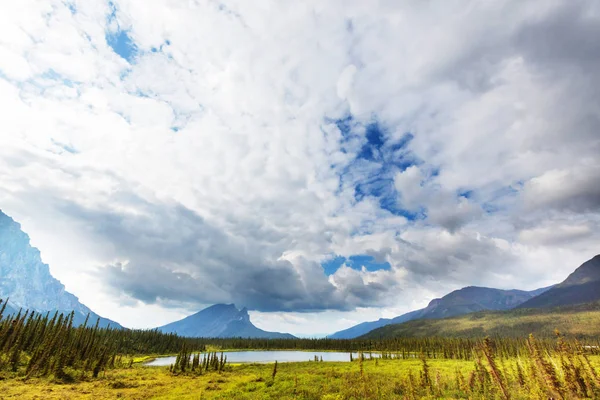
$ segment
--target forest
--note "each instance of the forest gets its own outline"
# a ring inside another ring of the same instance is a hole
[[[335,340],[329,339],[253,339],[185,338],[152,330],[133,330],[102,328],[95,322],[73,327],[73,314],[41,314],[23,310],[14,315],[3,315],[7,303],[3,303],[0,313],[0,388],[20,396],[36,396],[36,389],[54,387],[53,392],[71,385],[75,393],[88,390],[88,385],[97,385],[95,391],[105,398],[124,395],[142,398],[168,398],[184,387],[189,388],[174,399],[201,393],[207,398],[327,398],[354,399],[397,398],[406,399],[429,398],[460,398],[464,397],[488,399],[551,398],[596,398],[600,397],[599,341],[567,339],[557,331],[552,339],[530,337],[514,338],[406,338]],[[237,349],[263,349],[330,350],[357,352],[359,356],[347,363],[329,363],[319,362],[234,365],[227,363],[227,351]],[[141,362],[163,354],[177,354],[176,363],[164,368],[147,367]]]

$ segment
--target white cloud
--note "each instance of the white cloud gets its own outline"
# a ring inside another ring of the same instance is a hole
[[[505,1],[477,4],[460,13],[445,1],[407,6],[393,3],[337,2],[268,2],[138,1],[76,2],[74,12],[62,2],[29,0],[0,5],[0,143],[0,207],[23,224],[59,279],[90,307],[127,325],[158,325],[171,317],[213,301],[246,300],[262,311],[359,308],[346,321],[408,310],[417,296],[432,297],[469,283],[533,288],[560,277],[599,251],[585,228],[594,229],[598,215],[598,138],[600,50],[592,38],[598,29],[598,5],[592,1]],[[344,267],[328,278],[318,264],[332,255],[370,254],[391,264],[391,271],[357,271]],[[126,29],[138,50],[131,64],[110,49],[104,35]],[[371,144],[367,156],[357,159],[367,140],[365,127],[376,120],[382,126],[384,145]],[[339,328],[331,319],[347,311],[328,311],[301,317],[324,323],[321,333]],[[269,282],[269,276],[281,284],[262,295],[242,282]],[[351,115],[351,132],[344,132],[333,120]],[[172,278],[189,277],[187,289],[179,293]],[[414,138],[399,146],[408,131]],[[274,319],[270,326],[289,326]],[[162,283],[143,278],[161,276]],[[367,187],[361,198],[357,187]]]
[[[584,159],[572,168],[559,170],[555,169],[549,170],[527,182],[523,193],[526,209],[553,208],[582,212],[590,211],[597,212],[600,208],[600,185],[598,181],[598,176],[600,169],[600,165],[596,160]]]
[[[530,229],[525,229],[519,232],[519,238],[522,242],[537,245],[558,245],[568,243],[591,236],[593,232],[592,228],[589,223],[569,224],[563,225],[555,223],[545,226],[540,226]]]

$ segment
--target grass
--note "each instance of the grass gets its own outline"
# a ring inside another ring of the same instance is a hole
[[[146,367],[137,365],[129,369],[110,370],[97,379],[68,384],[57,384],[48,379],[7,379],[0,381],[0,397],[19,399],[77,399],[81,398],[106,399],[124,398],[129,399],[295,399],[349,398],[341,396],[355,385],[348,382],[360,380],[359,362],[348,363],[304,362],[300,363],[279,363],[275,380],[272,379],[273,364],[243,364],[231,366],[221,373],[213,372],[202,375],[184,375],[174,376],[168,372],[168,368]],[[418,375],[421,361],[417,360],[379,360],[376,365],[375,361],[364,361],[364,374],[370,386],[378,386],[384,393],[393,390],[395,376],[406,374],[410,371]],[[446,360],[430,360],[431,369],[445,375],[453,373],[458,367],[467,372],[473,369],[473,362]]]
[[[422,361],[418,359],[370,361],[362,362],[363,374],[359,361],[340,363],[318,362],[282,363],[278,365],[276,377],[272,378],[273,364],[246,364],[230,366],[223,372],[212,372],[201,375],[172,375],[167,368],[147,367],[135,364],[132,368],[109,370],[98,378],[65,384],[56,383],[46,378],[28,379],[4,377],[0,382],[0,398],[5,399],[205,399],[315,399],[331,400],[371,398],[376,399],[411,398],[402,382],[406,382],[411,375],[418,381],[422,368]],[[427,397],[418,396],[413,398],[447,399],[466,398],[465,394],[454,388],[458,370],[463,376],[468,376],[474,369],[474,363],[470,361],[427,359],[432,383],[431,393]],[[511,371],[516,364],[516,360],[504,360],[505,371]],[[596,367],[600,367],[600,357],[596,356],[591,359]],[[488,393],[475,398],[493,398]],[[527,398],[515,396],[514,399]]]
[[[502,312],[485,311],[444,319],[417,320],[385,326],[372,331],[362,337],[365,338],[412,337],[482,337],[486,336],[513,337],[526,337],[530,332],[539,337],[552,337],[556,328],[568,337],[585,338],[598,338],[600,334],[600,302],[549,309],[518,309]]]

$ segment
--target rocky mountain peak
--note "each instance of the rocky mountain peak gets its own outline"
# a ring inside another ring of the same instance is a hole
[[[181,336],[194,337],[243,337],[266,338],[294,338],[289,334],[263,331],[252,324],[247,308],[237,309],[234,304],[216,304],[178,321],[156,328],[165,333],[175,333]]]
[[[79,302],[78,298],[65,290],[64,285],[51,275],[49,266],[42,262],[41,255],[38,249],[31,246],[29,236],[21,230],[21,225],[0,210],[0,298],[5,299],[9,298],[11,306],[15,309],[23,308],[41,312],[52,311],[77,312],[76,321],[83,320],[89,312],[93,320],[98,317],[87,307]],[[104,319],[102,325],[109,323],[113,326],[119,326],[118,324]]]
[[[250,322],[250,315],[249,317],[248,309],[245,307],[241,309],[238,314],[239,319],[243,321],[247,321]]]
[[[0,278],[0,297],[5,298],[9,297],[12,304],[18,307],[29,308],[41,311],[56,310],[54,309],[84,311],[83,306],[75,296],[65,291],[64,285],[52,276],[48,265],[42,262],[39,250],[31,246],[29,236],[21,230],[21,225],[0,211]]]

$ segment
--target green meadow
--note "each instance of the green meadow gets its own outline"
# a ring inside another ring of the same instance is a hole
[[[336,363],[322,362],[278,363],[276,370],[274,364],[248,364],[228,365],[221,371],[203,371],[171,372],[169,367],[147,367],[141,363],[104,370],[97,378],[86,377],[72,381],[59,381],[52,377],[24,378],[4,373],[0,382],[0,398],[29,399],[467,399],[546,399],[550,398],[579,399],[596,399],[600,394],[600,355],[562,354],[558,352],[552,355],[529,356],[505,358],[493,356],[493,368],[482,350],[481,357],[472,361],[447,359],[370,359]],[[79,371],[66,371],[76,377]],[[494,367],[498,374],[498,380],[494,377]]]
[[[422,361],[418,360],[393,360],[363,361],[361,374],[359,361],[340,363],[312,362],[292,363],[279,363],[273,378],[274,364],[250,364],[228,365],[222,372],[172,374],[167,367],[146,367],[140,364],[127,368],[108,370],[95,379],[87,379],[70,383],[60,383],[48,378],[22,379],[5,379],[0,382],[1,398],[36,399],[92,398],[107,399],[125,398],[130,399],[330,399],[387,398],[402,398],[402,383],[411,373],[418,378]],[[449,381],[457,368],[468,373],[473,370],[473,363],[455,360],[431,360],[431,371],[434,377],[442,376]]]

